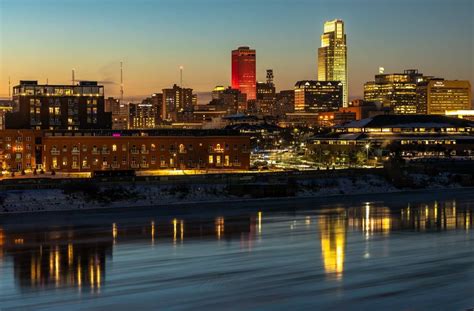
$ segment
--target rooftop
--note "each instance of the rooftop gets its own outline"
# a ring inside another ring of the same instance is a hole
[[[79,130],[75,131],[63,130],[45,131],[44,135],[49,137],[56,136],[105,136],[122,137],[137,136],[141,137],[154,136],[194,136],[198,137],[213,136],[242,136],[237,130],[224,129],[215,130],[187,129],[166,129],[122,130],[113,130],[105,129],[103,130]]]
[[[412,128],[416,127],[433,128],[460,127],[474,127],[474,122],[472,121],[456,118],[448,117],[440,115],[378,115],[370,118],[354,121],[335,127],[338,128],[379,128],[383,127],[388,128]]]

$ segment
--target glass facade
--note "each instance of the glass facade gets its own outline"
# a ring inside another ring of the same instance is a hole
[[[321,46],[318,50],[318,81],[340,81],[343,86],[343,106],[348,107],[348,87],[347,64],[347,52],[346,37],[344,27],[344,22],[341,20],[332,20],[334,21],[329,21],[324,24],[324,33],[321,37]]]

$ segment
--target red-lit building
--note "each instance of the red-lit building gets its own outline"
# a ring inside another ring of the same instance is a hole
[[[256,100],[256,51],[247,47],[239,47],[238,49],[232,51],[232,79],[231,84],[233,89],[237,89],[246,94],[247,96],[247,100]]]

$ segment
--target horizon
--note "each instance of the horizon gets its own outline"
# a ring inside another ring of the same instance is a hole
[[[125,1],[83,1],[79,3],[53,0],[41,2],[0,0],[1,22],[0,98],[8,98],[8,77],[12,87],[22,80],[36,80],[40,83],[71,84],[71,69],[76,68],[76,80],[95,80],[105,85],[106,97],[117,97],[119,93],[120,61],[124,61],[124,97],[129,101],[143,98],[179,82],[179,67],[184,65],[184,86],[194,88],[200,102],[218,85],[230,86],[230,69],[231,51],[239,46],[249,46],[257,51],[257,81],[265,79],[265,69],[274,69],[277,90],[292,89],[297,80],[317,80],[316,55],[325,21],[340,18],[345,22],[348,44],[349,98],[363,97],[363,83],[373,80],[380,66],[385,68],[385,73],[394,73],[413,68],[427,75],[453,80],[469,80],[473,85],[473,24],[472,20],[473,2],[468,0],[459,0],[448,2],[437,0],[422,0],[413,4],[406,0],[394,4],[385,0],[374,3],[367,0],[354,4],[346,0],[332,2],[300,0],[292,3],[282,0],[272,2],[272,6],[265,5],[268,1],[233,1],[219,6],[219,1],[209,0],[192,3],[184,1],[139,1],[132,4]],[[80,16],[87,16],[86,23],[81,23]],[[228,16],[231,9],[239,14]],[[392,12],[384,15],[379,12]]]

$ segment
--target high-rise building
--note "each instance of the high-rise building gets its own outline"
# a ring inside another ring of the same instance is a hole
[[[105,111],[112,113],[112,129],[121,130],[128,129],[129,115],[129,109],[128,104],[122,102],[118,99],[110,97],[105,100]]]
[[[446,111],[455,110],[467,110],[472,109],[472,103],[471,86],[469,81],[464,81],[432,80],[428,82],[427,91],[427,106],[426,110],[427,114],[439,114],[444,115]]]
[[[193,95],[193,89],[189,88],[181,88],[175,84],[172,88],[164,89],[162,90],[163,92],[162,96],[163,100],[162,111],[161,116],[162,114],[163,119],[176,121],[178,119],[178,115],[186,111],[191,111],[195,105],[197,101],[197,97]]]
[[[215,87],[212,92],[212,99],[215,100],[219,100],[222,96],[222,95],[226,88],[224,86],[220,85],[219,85]]]
[[[233,89],[236,89],[247,95],[247,100],[256,100],[256,50],[244,46],[232,51],[232,71],[231,84]]]
[[[129,106],[130,114],[129,129],[151,129],[156,128],[159,119],[160,111],[160,106],[153,104],[148,98],[139,103],[130,103]]]
[[[48,129],[52,130],[65,129],[71,130],[88,129],[111,129],[111,112],[104,112],[104,87],[93,81],[82,81],[75,85],[39,85],[37,81],[20,81],[20,84],[13,88],[13,103],[12,112],[6,114],[5,119],[6,128],[15,129]]]
[[[265,115],[276,115],[276,106],[275,108],[276,100],[276,91],[275,86],[273,82],[273,70],[269,69],[266,75],[266,82],[257,82],[257,88],[256,109],[258,113]]]
[[[294,94],[295,94],[294,90],[283,90],[276,94],[276,115],[279,116],[283,116],[287,113],[291,113],[294,112],[295,98]]]
[[[320,112],[335,111],[343,106],[343,84],[339,81],[317,81],[305,80],[303,81],[298,81],[295,85],[294,94],[295,112],[302,112],[315,113]]]
[[[399,114],[414,114],[418,112],[418,106],[417,87],[419,83],[421,83],[432,77],[425,77],[416,70],[410,69],[412,70],[406,70],[402,73],[382,74],[375,75],[375,80],[364,84],[364,99],[365,101],[381,103],[384,108],[389,108],[392,113]]]
[[[337,19],[335,20],[325,22],[324,27],[324,32],[321,38],[321,46],[318,50],[318,81],[340,81],[343,86],[343,99],[342,101],[345,108],[348,104],[348,86],[347,63],[347,52],[346,37],[344,23],[342,20]]]

